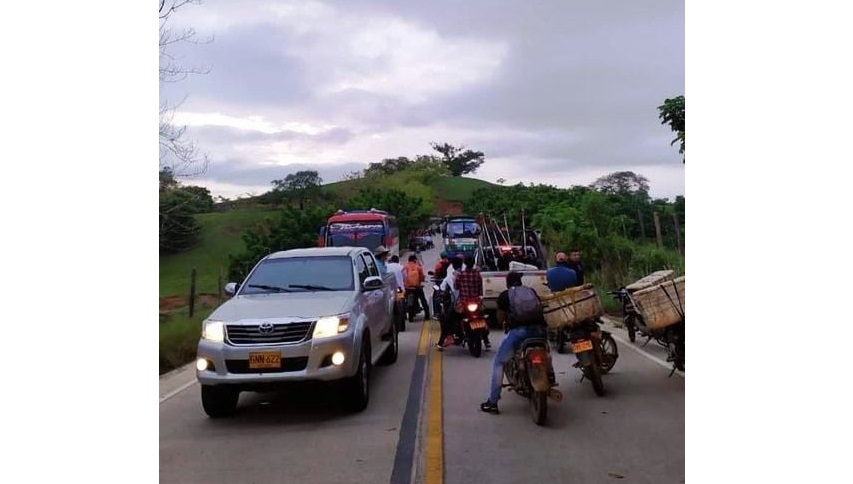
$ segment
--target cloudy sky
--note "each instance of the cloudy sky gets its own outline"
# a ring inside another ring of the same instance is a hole
[[[671,197],[684,193],[684,168],[670,127],[659,123],[657,108],[666,98],[684,94],[684,0],[526,1],[487,0],[404,2],[398,0],[284,1],[206,0],[200,5],[187,5],[171,17],[172,28],[194,27],[200,38],[213,37],[210,43],[176,45],[171,51],[185,67],[208,67],[210,72],[160,87],[161,101],[182,102],[174,118],[211,158],[207,173],[186,181],[227,197],[269,190],[271,181],[301,169],[316,169],[327,183],[384,158],[430,154],[429,142],[446,142],[485,152],[486,162],[473,176],[491,181],[547,183],[563,187],[588,183],[611,171],[632,170],[650,179],[652,196]]]

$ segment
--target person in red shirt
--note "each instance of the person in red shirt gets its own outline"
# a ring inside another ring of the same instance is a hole
[[[455,272],[455,287],[458,293],[457,305],[460,304],[466,305],[472,303],[482,304],[483,284],[481,273],[474,265],[474,259],[471,255],[464,258],[465,264],[465,268],[461,271]],[[491,348],[487,330],[484,334],[483,339],[484,345],[487,350]]]

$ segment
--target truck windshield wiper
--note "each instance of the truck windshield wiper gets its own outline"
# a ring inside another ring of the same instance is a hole
[[[296,285],[292,284],[287,287],[294,288],[299,288],[309,290],[331,291],[335,291],[336,289],[325,286],[308,284],[303,285],[299,284]]]
[[[277,286],[257,284],[249,284],[248,287],[269,290],[279,292],[293,292],[292,290],[285,288]]]

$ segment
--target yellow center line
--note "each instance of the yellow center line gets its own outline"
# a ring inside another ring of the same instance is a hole
[[[423,356],[427,355],[428,348],[429,342],[429,331],[430,325],[428,321],[424,321],[422,324],[419,342],[418,347],[418,355]]]
[[[429,362],[429,388],[427,408],[427,418],[425,468],[425,484],[443,484],[443,425],[442,374],[442,352],[433,349]],[[438,324],[433,324],[431,329],[432,339],[437,341],[440,333]]]

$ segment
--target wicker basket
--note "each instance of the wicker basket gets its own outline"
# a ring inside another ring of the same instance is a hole
[[[658,329],[684,321],[685,293],[685,277],[681,276],[673,281],[668,281],[634,293],[630,296],[635,308],[643,317],[649,329]]]
[[[603,315],[603,310],[601,302],[598,296],[592,288],[592,283],[587,285],[567,289],[563,291],[542,296],[542,305],[545,319],[549,327],[556,328],[563,326],[572,326],[581,322],[596,319]]]
[[[646,289],[661,283],[672,280],[674,272],[673,270],[660,270],[652,273],[627,286],[626,289],[630,294],[641,290]]]

